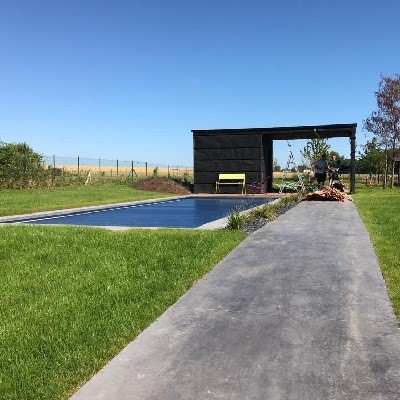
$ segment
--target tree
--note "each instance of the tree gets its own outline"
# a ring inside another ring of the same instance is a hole
[[[316,161],[321,158],[322,154],[329,154],[330,145],[327,143],[327,139],[312,139],[307,141],[306,146],[300,152],[303,157],[310,168],[312,169]]]
[[[280,164],[279,166],[277,158],[273,158],[273,171],[275,171],[279,172],[281,169]]]
[[[370,116],[362,122],[364,129],[372,133],[376,137],[379,148],[384,151],[385,156],[385,180],[384,187],[386,187],[387,176],[390,168],[391,174],[391,178],[390,187],[393,188],[394,184],[395,160],[396,153],[398,152],[398,143],[400,139],[400,75],[396,74],[394,78],[388,77],[381,75],[378,91],[375,94],[377,101],[377,110],[372,112]]]
[[[369,141],[362,147],[362,152],[359,152],[359,157],[357,161],[357,171],[361,173],[367,173],[371,175],[374,174],[378,176],[385,172],[385,161],[386,157],[384,151],[380,149],[378,141],[376,137],[374,137]]]

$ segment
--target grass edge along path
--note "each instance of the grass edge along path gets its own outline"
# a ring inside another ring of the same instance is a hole
[[[148,192],[135,189],[126,184],[118,183],[109,183],[100,185],[69,187],[63,187],[32,189],[10,190],[6,189],[0,190],[0,216],[6,216],[24,214],[45,211],[51,211],[55,210],[107,204],[151,199],[167,197],[176,195],[164,193]]]
[[[66,399],[169,307],[222,258],[242,241],[245,236],[242,232],[225,230],[211,231],[170,229],[166,230],[145,230],[135,229],[119,232],[93,228],[58,227],[7,226],[0,229],[0,305],[0,344],[0,399],[5,400],[21,400],[36,399],[47,400]]]
[[[398,188],[384,190],[380,188],[358,188],[356,193],[353,197],[355,203],[358,211],[372,241],[391,300],[397,317],[400,323],[400,251],[398,245],[400,241],[400,194]]]

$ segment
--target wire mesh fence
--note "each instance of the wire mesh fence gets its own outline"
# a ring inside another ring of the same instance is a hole
[[[188,166],[174,165],[167,165],[150,162],[144,162],[129,160],[113,160],[98,158],[99,159],[79,157],[64,157],[52,155],[43,157],[45,167],[51,170],[53,175],[59,177],[74,176],[80,179],[100,180],[117,179],[123,180],[128,179],[136,180],[154,176],[160,176],[172,178],[191,180],[193,177],[193,168]]]
[[[382,187],[384,184],[384,174],[378,174],[356,173],[355,176],[355,184],[359,187],[363,186],[374,187]],[[284,176],[283,172],[279,171],[273,173],[273,181],[275,186],[278,187],[281,183]],[[314,173],[301,173],[302,179],[308,184],[314,180]],[[346,185],[350,186],[351,177],[349,173],[340,173],[340,178]],[[286,174],[286,178],[294,182],[298,182],[298,177],[295,172],[291,172]],[[400,186],[400,174],[395,174],[394,178],[395,180],[395,186]],[[391,175],[387,175],[387,182],[390,182]],[[327,176],[326,182],[329,183],[329,176]]]
[[[31,159],[27,157],[18,158],[14,163],[10,162],[0,165],[0,188],[25,188],[47,186],[62,186],[87,183],[97,183],[106,182],[110,180],[131,181],[157,176],[180,179],[193,184],[193,167],[169,164],[160,164],[152,162],[145,162],[130,160],[76,157],[48,156],[43,155],[38,159]],[[356,185],[377,186],[383,186],[385,177],[381,174],[365,174],[355,173]],[[273,172],[274,185],[281,180],[283,172]],[[340,176],[344,182],[350,181],[349,173],[344,173]],[[396,185],[400,186],[400,174],[395,176]],[[305,178],[310,176],[303,174]]]

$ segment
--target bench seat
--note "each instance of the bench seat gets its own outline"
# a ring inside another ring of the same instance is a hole
[[[220,189],[220,185],[240,185],[242,190],[242,194],[246,194],[245,178],[245,174],[243,173],[221,173],[218,175],[218,179],[216,182],[216,193],[219,193]]]

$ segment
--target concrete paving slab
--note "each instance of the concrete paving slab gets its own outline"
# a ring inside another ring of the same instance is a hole
[[[400,333],[371,243],[353,203],[306,202],[290,210],[278,219],[251,235],[223,260],[208,274],[74,395],[72,400],[217,399],[305,399],[400,399]]]

